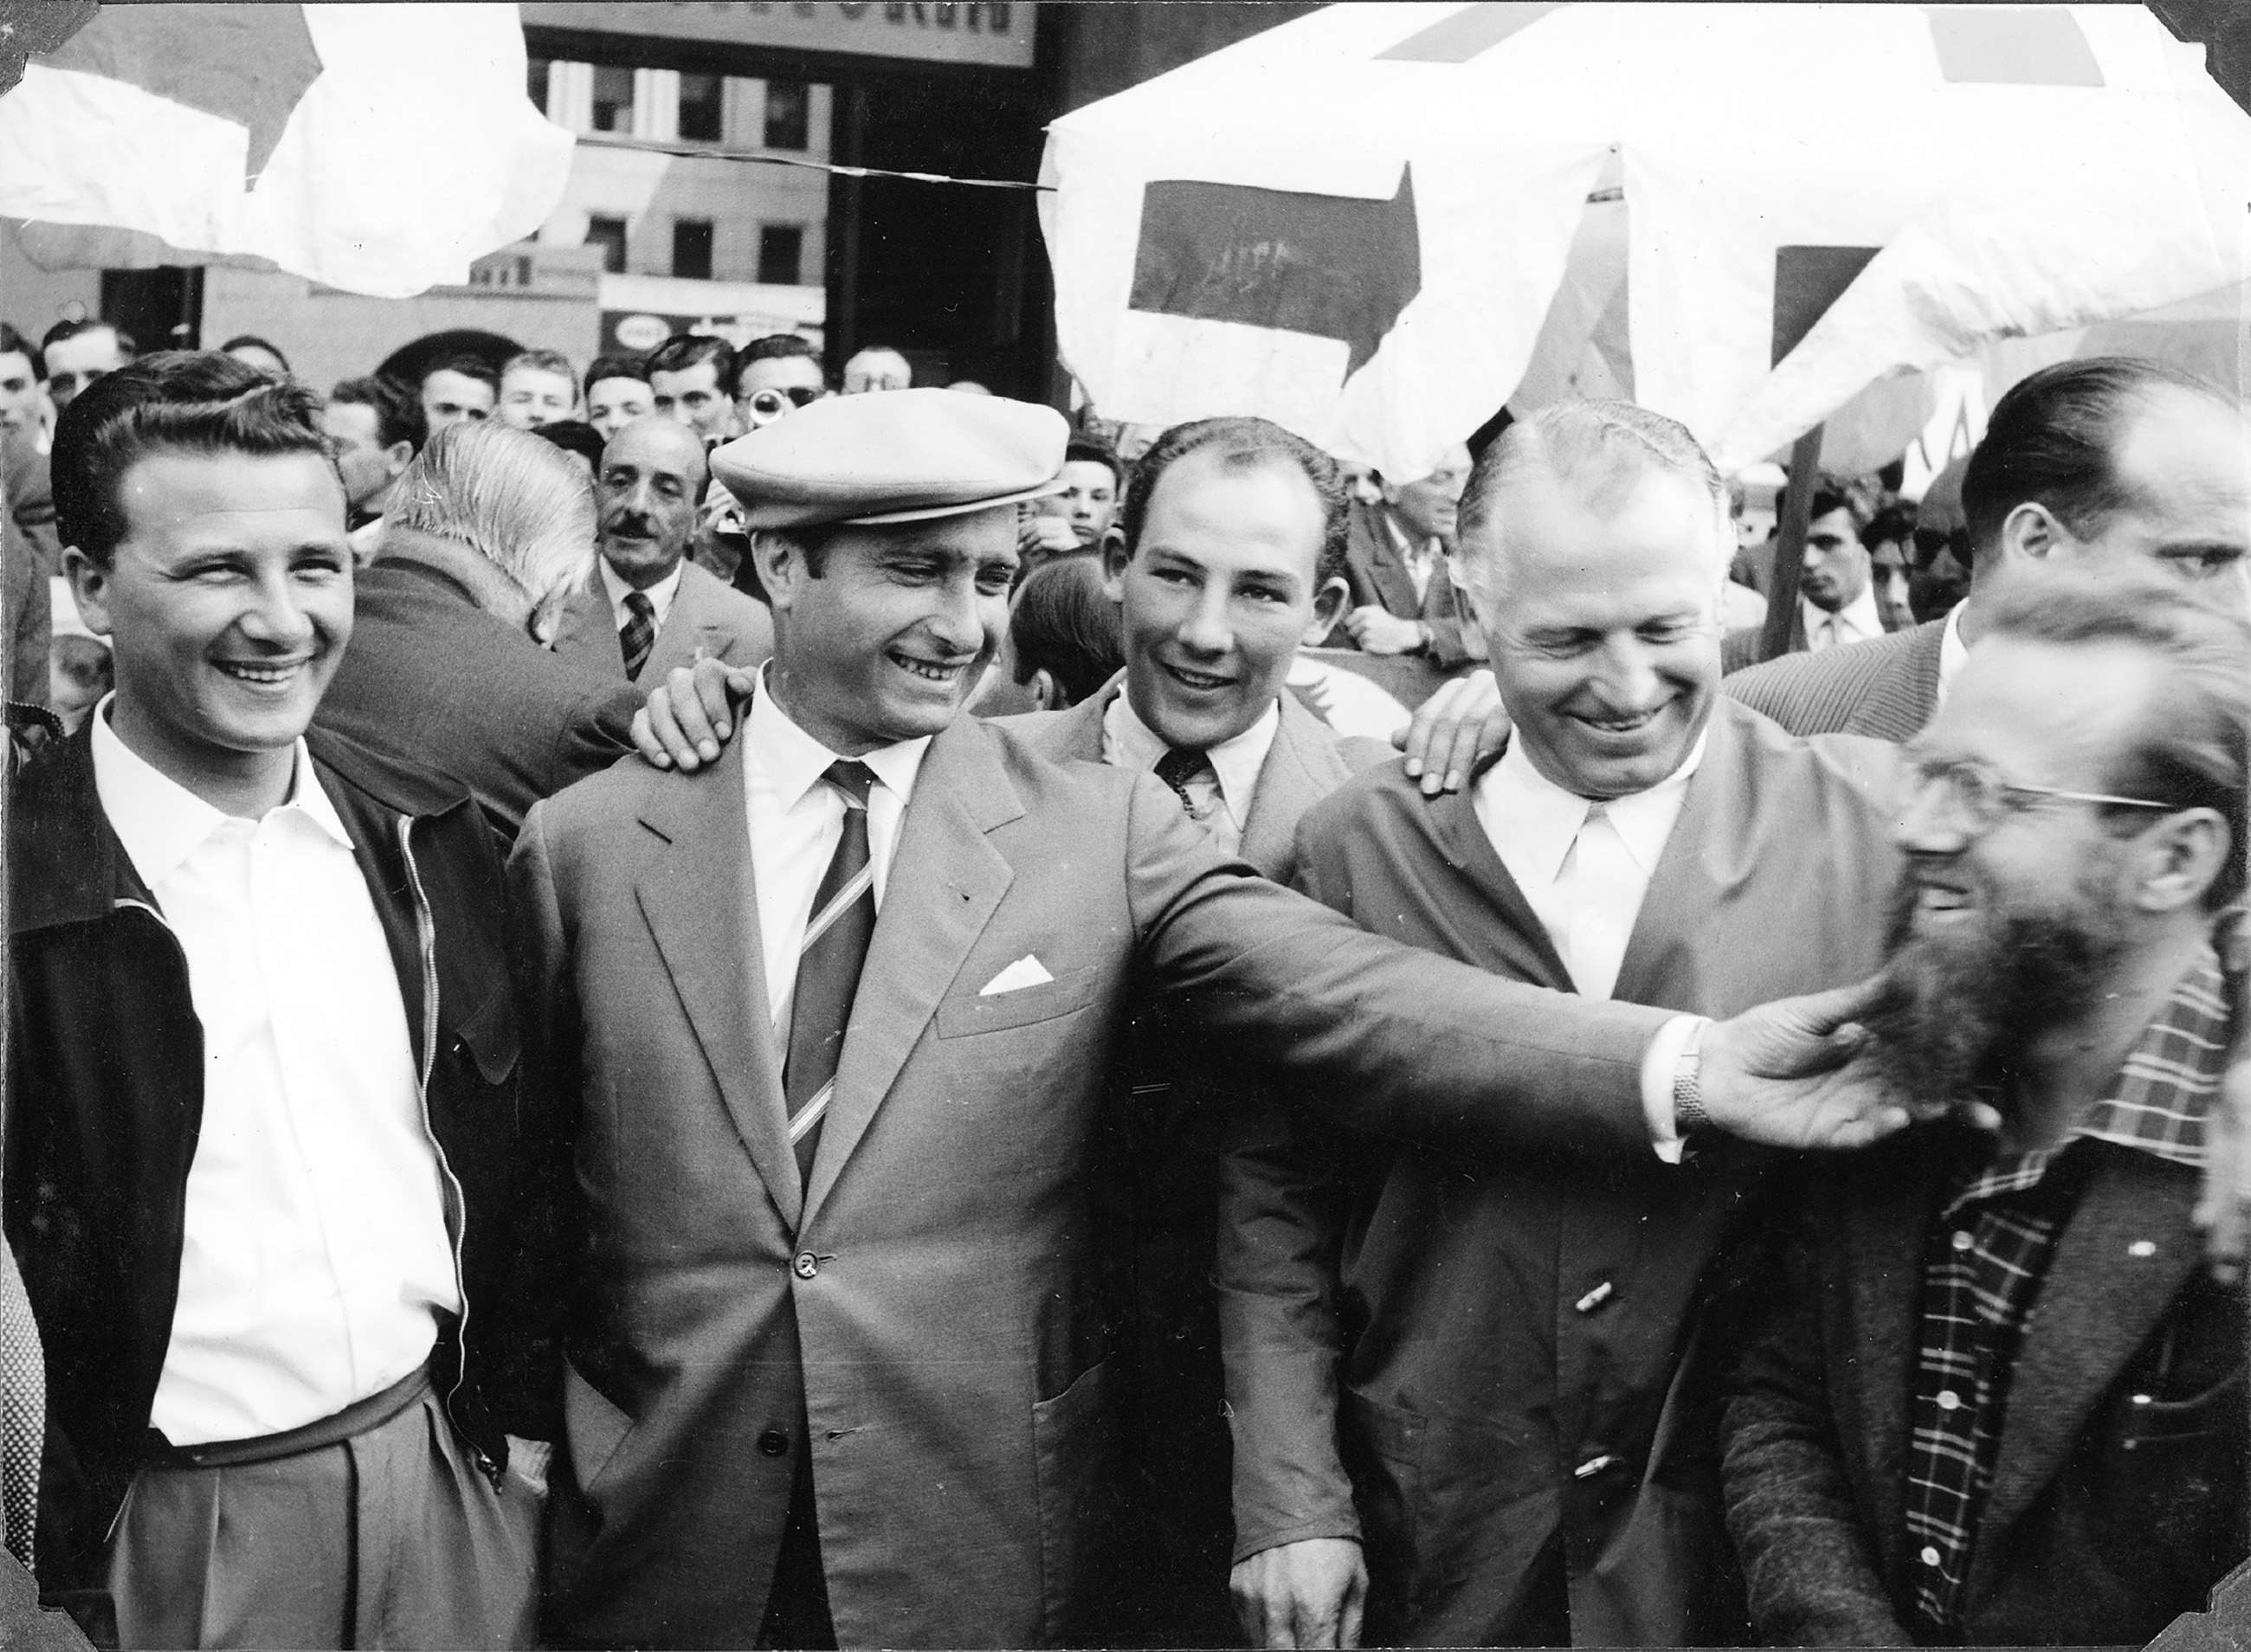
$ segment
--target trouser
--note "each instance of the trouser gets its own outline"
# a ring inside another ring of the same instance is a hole
[[[110,1541],[107,1567],[121,1648],[518,1648],[534,1643],[539,1494],[513,1470],[495,1489],[447,1419],[425,1373],[420,1373],[326,1421],[261,1440],[175,1449],[141,1470],[129,1489]]]

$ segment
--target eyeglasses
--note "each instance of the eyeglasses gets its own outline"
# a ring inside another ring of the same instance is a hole
[[[769,404],[778,407],[779,401],[772,399],[785,398],[796,408],[801,409],[821,397],[823,392],[819,387],[799,386],[771,387],[754,392],[744,399],[754,402],[767,400]]]
[[[2157,801],[2007,782],[1989,766],[1975,759],[1911,758],[1906,802],[1910,808],[1922,802],[1934,788],[1941,790],[1947,806],[1957,811],[1977,836],[1993,829],[2011,813],[2028,809],[2046,802],[2071,802],[2099,806],[2171,812],[2180,806]]]

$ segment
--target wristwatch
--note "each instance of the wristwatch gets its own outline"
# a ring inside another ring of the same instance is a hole
[[[1711,1119],[1703,1103],[1700,1073],[1700,1042],[1709,1022],[1700,1022],[1676,1059],[1672,1086],[1675,1131],[1683,1140],[1710,1126]]]

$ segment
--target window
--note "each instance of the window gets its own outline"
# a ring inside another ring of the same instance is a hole
[[[634,123],[634,71],[629,67],[599,64],[592,68],[592,129],[598,132],[631,134]]]
[[[809,88],[804,81],[772,80],[766,82],[764,145],[770,149],[803,150],[809,147]]]
[[[760,227],[757,279],[760,283],[781,285],[800,285],[804,234],[803,226],[765,225]]]
[[[627,267],[627,224],[625,219],[614,217],[590,216],[584,244],[603,247],[603,270],[608,273],[624,273]]]
[[[534,108],[544,115],[548,110],[551,61],[544,59],[531,58],[527,59],[527,94]]]
[[[710,220],[680,219],[674,222],[672,273],[676,277],[702,280],[712,279],[713,226]]]
[[[723,77],[717,74],[684,72],[679,76],[678,136],[684,141],[717,142],[723,138]]]

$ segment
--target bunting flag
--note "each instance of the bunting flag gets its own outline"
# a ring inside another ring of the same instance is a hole
[[[107,5],[67,39],[31,56],[19,84],[0,100],[0,212],[52,236],[53,226],[95,226],[155,239],[183,263],[229,255],[259,260],[339,288],[380,296],[410,296],[435,284],[466,281],[472,260],[531,233],[552,211],[566,183],[573,141],[529,103],[522,31],[513,4],[258,5]]]

